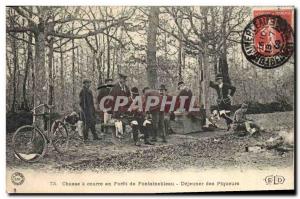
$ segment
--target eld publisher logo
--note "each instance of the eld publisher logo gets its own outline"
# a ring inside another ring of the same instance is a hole
[[[23,174],[19,172],[16,172],[12,174],[11,179],[12,183],[15,185],[22,185],[24,183],[25,179],[24,175]]]
[[[285,182],[285,178],[283,176],[275,175],[270,175],[266,177],[265,180],[266,184],[268,185],[272,185],[283,184]]]

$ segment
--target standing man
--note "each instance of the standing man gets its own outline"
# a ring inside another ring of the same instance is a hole
[[[179,93],[177,97],[178,97],[180,103],[180,97],[183,96],[187,97],[187,98],[184,105],[184,110],[188,112],[189,110],[190,105],[191,101],[191,99],[193,95],[192,91],[187,87],[183,81],[179,81],[178,83],[178,87]]]
[[[120,96],[127,97],[129,100],[130,95],[131,95],[129,87],[126,84],[127,79],[127,75],[120,73],[119,74],[119,78],[118,82],[114,85],[109,94],[109,95],[113,97],[115,99],[111,102],[111,106],[112,110],[114,109],[115,105],[115,101],[118,96]],[[113,112],[113,117],[118,118],[121,116],[121,112],[126,112],[128,108],[127,106],[123,106],[125,107],[121,107],[115,112]]]
[[[100,102],[103,97],[108,96],[113,86],[112,81],[113,83],[113,79],[109,78],[108,78],[106,79],[105,80],[105,84],[100,85],[97,89],[98,89],[97,103],[98,105],[99,106]],[[99,111],[100,109],[98,106]]]
[[[97,104],[97,110],[99,113],[100,118],[101,122],[102,123],[106,123],[106,118],[110,117],[108,115],[109,113],[103,111],[102,107],[100,107],[100,103],[103,98],[109,95],[110,92],[113,86],[112,81],[113,83],[113,79],[109,78],[108,78],[106,79],[105,80],[105,84],[100,85],[97,89],[98,89]],[[103,133],[103,125],[101,125],[101,130]],[[105,103],[104,105],[104,108],[108,108]]]
[[[97,89],[98,89],[97,104],[97,108],[100,114],[100,117],[103,122],[104,114],[102,109],[101,111],[100,103],[103,97],[104,97],[108,96],[113,86],[112,81],[113,83],[113,79],[107,78],[109,79],[105,79],[105,84],[100,85]]]
[[[96,122],[95,111],[93,96],[92,91],[89,89],[91,85],[91,81],[87,79],[86,78],[83,82],[83,87],[79,94],[81,111],[82,120],[84,123],[84,127],[83,136],[85,141],[88,140],[88,133],[89,129],[91,130],[93,137],[94,140],[99,140],[99,139],[96,132],[95,125]]]
[[[152,117],[152,137],[151,142],[157,142],[157,138],[159,134],[160,138],[161,136],[162,142],[167,143],[166,136],[164,121],[164,111],[160,111],[161,105],[162,97],[158,91],[156,90],[151,90],[147,87],[143,89],[144,108],[145,107],[147,106],[147,101],[148,97],[152,96],[153,97],[157,97],[159,100],[159,104],[155,105],[157,106],[150,107],[149,111]]]
[[[149,145],[153,145],[149,140],[149,131],[151,130],[150,125],[151,127],[151,122],[147,120],[143,111],[144,110],[139,110],[139,107],[137,106],[133,107],[132,108],[130,111],[133,117],[133,119],[130,123],[132,127],[133,131],[133,136],[134,142],[136,146],[140,146],[139,139],[139,132],[143,134],[144,136],[144,144]],[[138,98],[140,97],[138,88],[137,87],[133,87],[131,90],[131,97],[130,101],[132,102]]]
[[[217,74],[216,77],[216,83],[210,81],[210,87],[214,88],[216,90],[218,97],[217,99],[218,109],[220,116],[221,117],[225,119],[227,126],[227,132],[230,128],[230,124],[233,122],[232,120],[229,116],[231,111],[231,104],[232,98],[236,90],[237,89],[233,86],[229,84],[223,82],[223,78],[222,74]]]
[[[170,131],[170,109],[171,105],[167,104],[169,105],[165,105],[164,112],[164,122],[165,130],[165,134],[168,135]],[[161,84],[159,90],[161,96],[165,96],[167,97],[167,101],[172,101],[172,96],[169,96],[167,93],[167,89],[165,85],[163,84]]]

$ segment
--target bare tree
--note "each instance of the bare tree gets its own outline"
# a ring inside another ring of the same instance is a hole
[[[8,24],[7,29],[7,33],[14,32],[32,32],[35,37],[35,84],[34,97],[35,101],[34,104],[36,105],[45,101],[45,97],[44,93],[43,88],[47,83],[46,73],[45,66],[45,56],[46,38],[49,36],[71,39],[82,39],[102,33],[106,30],[116,25],[122,24],[127,18],[123,17],[112,20],[113,22],[108,26],[98,28],[91,31],[86,32],[82,34],[72,34],[73,30],[63,31],[62,25],[67,25],[71,22],[76,21],[81,24],[81,27],[85,27],[94,22],[93,20],[87,19],[84,18],[84,13],[80,13],[80,7],[73,8],[53,7],[44,7],[36,6],[31,10],[26,7],[8,7],[8,9],[12,9],[16,11],[22,17],[27,20],[27,25],[23,26],[19,25],[17,26],[13,26]],[[106,21],[99,20],[105,23]],[[15,22],[17,25],[18,23],[16,20]],[[83,15],[79,17],[78,15]],[[62,14],[63,16],[59,16]]]
[[[157,33],[159,22],[159,7],[151,7],[149,12],[149,16],[148,20],[149,22],[147,36],[147,74],[149,86],[154,89],[157,85],[157,73],[156,54],[156,41]]]

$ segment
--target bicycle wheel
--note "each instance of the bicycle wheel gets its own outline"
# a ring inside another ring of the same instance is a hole
[[[52,143],[54,147],[57,152],[62,154],[66,152],[68,150],[69,146],[69,137],[67,129],[62,121],[56,120],[58,121],[54,121],[51,128],[51,137]]]
[[[47,149],[47,140],[45,136],[39,129],[35,127],[30,125],[26,125],[21,127],[17,129],[13,136],[12,140],[14,152],[17,157],[18,158],[26,162],[36,162],[42,158],[45,154]]]

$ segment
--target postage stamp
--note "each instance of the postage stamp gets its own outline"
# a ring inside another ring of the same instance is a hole
[[[282,10],[277,11],[267,10],[253,10],[254,19],[245,27],[242,37],[242,49],[248,61],[259,67],[267,69],[275,68],[280,66],[287,62],[292,55],[294,51],[294,35],[293,30],[291,26],[293,17],[293,10]]]
[[[207,6],[66,6],[16,5],[6,7],[6,65],[6,121],[6,191],[13,194],[32,193],[54,193],[145,194],[219,192],[226,193],[245,191],[281,191],[295,194],[295,83],[296,79],[294,50],[296,46],[294,7]]]

